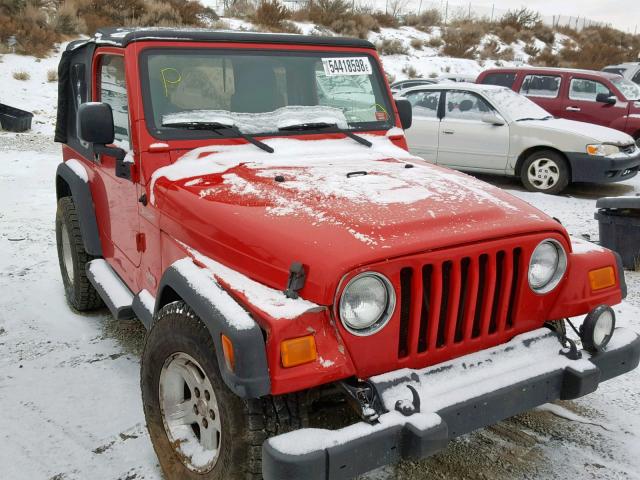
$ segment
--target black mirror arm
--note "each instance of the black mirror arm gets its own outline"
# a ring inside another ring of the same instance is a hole
[[[105,145],[93,144],[93,149],[94,153],[98,155],[101,154],[114,157],[118,161],[122,161],[125,157],[127,153],[124,149],[117,147],[113,147]]]

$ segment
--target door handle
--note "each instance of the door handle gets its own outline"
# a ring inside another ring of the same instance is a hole
[[[443,134],[447,134],[450,135],[456,133],[452,130],[443,130]]]
[[[578,107],[571,106],[566,108],[566,111],[580,112],[582,110]]]

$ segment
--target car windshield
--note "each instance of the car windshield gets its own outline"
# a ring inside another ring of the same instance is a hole
[[[526,97],[507,88],[492,88],[483,91],[484,95],[490,100],[500,113],[508,115],[513,121],[524,120],[547,119],[552,117],[551,114]]]
[[[622,77],[618,77],[611,80],[612,83],[617,87],[627,100],[640,100],[640,86]]]
[[[179,125],[215,123],[231,125],[246,134],[275,133],[299,124],[334,124],[339,128],[353,130],[389,129],[394,123],[393,112],[378,65],[373,56],[358,52],[341,53],[331,52],[217,50],[213,49],[156,49],[143,52],[141,59],[143,81],[147,84],[143,91],[145,114],[151,132],[159,138],[181,138],[211,136],[205,129],[181,129]],[[217,135],[232,136],[236,134],[233,129],[217,130]]]

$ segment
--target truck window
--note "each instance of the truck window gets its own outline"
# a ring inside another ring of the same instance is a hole
[[[99,100],[110,105],[112,109],[115,129],[115,140],[129,143],[129,122],[127,93],[125,79],[125,74],[124,57],[113,55],[104,55],[100,57],[100,64],[98,89],[99,93]]]
[[[527,75],[524,80],[519,93],[532,97],[553,98],[558,98],[561,81],[561,76],[541,75]]]
[[[141,58],[145,115],[151,131],[159,138],[186,138],[206,136],[206,132],[182,131],[162,125],[187,121],[233,123],[246,133],[277,133],[279,119],[300,116],[303,120],[316,112],[330,113],[345,128],[359,129],[388,128],[393,125],[394,119],[383,78],[376,61],[369,54],[356,53],[271,51],[267,54],[262,53],[224,50],[157,49],[144,51]],[[232,135],[227,131],[219,131],[224,135]]]
[[[482,82],[484,84],[503,86],[510,88],[512,87],[515,81],[516,77],[516,73],[508,73],[493,73],[486,76]]]
[[[604,93],[608,95],[613,95],[609,89],[603,83],[593,80],[578,78],[571,79],[569,97],[572,100],[596,102],[597,94]]]
[[[483,114],[494,111],[493,107],[482,98],[472,92],[447,91],[446,110],[445,117],[449,119],[468,120],[477,121],[481,120]]]
[[[406,94],[405,96],[412,106],[414,116],[421,117],[436,118],[438,115],[438,108],[441,96],[441,91],[414,91]]]
[[[609,68],[604,68],[602,71],[604,72],[616,74],[620,75],[624,75],[624,73],[626,69],[622,67],[607,67]]]
[[[632,79],[633,82],[640,85],[640,70],[639,70]]]

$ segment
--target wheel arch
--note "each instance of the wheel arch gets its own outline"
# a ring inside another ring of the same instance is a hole
[[[75,205],[85,250],[90,255],[97,257],[103,257],[102,249],[96,217],[95,212],[95,208],[89,184],[70,168],[65,162],[58,165],[56,173],[56,200],[65,197],[72,197]]]
[[[215,346],[215,353],[222,377],[229,389],[241,398],[257,398],[270,394],[271,386],[264,335],[259,325],[254,320],[250,328],[240,329],[222,313],[223,308],[194,285],[193,279],[188,278],[176,265],[182,261],[190,261],[185,259],[175,263],[165,271],[160,282],[156,299],[155,312],[159,312],[166,305],[176,301],[182,301],[189,306],[206,326],[210,333]],[[224,357],[221,335],[225,334],[231,340],[234,350],[235,366],[233,370],[228,367]],[[207,278],[213,288],[220,288],[226,297],[225,301],[238,303],[212,279]]]
[[[572,178],[572,171],[571,164],[566,154],[560,150],[556,148],[551,146],[541,145],[530,147],[522,152],[519,156],[516,163],[515,170],[515,175],[520,177],[521,173],[522,166],[527,158],[533,154],[538,152],[545,151],[550,151],[559,155],[563,158],[566,164],[568,170],[569,176],[569,182]]]

